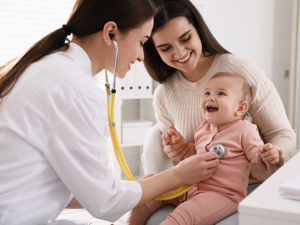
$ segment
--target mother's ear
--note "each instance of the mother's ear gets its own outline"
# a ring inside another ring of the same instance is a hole
[[[248,111],[249,107],[248,103],[246,102],[248,101],[244,101],[240,103],[239,102],[239,107],[235,113],[236,116],[242,116]]]
[[[103,32],[102,33],[104,42],[108,45],[108,46],[113,45],[112,39],[113,40],[115,38],[116,34],[118,31],[117,24],[115,22],[111,21],[110,21],[106,23],[103,28]]]

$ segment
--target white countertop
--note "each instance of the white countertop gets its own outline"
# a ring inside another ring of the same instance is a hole
[[[283,198],[279,193],[279,186],[284,183],[291,179],[295,176],[300,173],[300,154],[299,152],[268,179],[256,189],[240,203],[238,208],[239,214],[239,225],[248,225],[253,224],[257,225],[261,224],[265,225],[270,224],[275,225],[289,225],[300,224],[300,201],[295,200],[291,200]]]

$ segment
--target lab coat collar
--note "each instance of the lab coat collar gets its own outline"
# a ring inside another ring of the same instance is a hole
[[[91,61],[87,53],[78,45],[72,42],[69,43],[69,49],[65,52],[68,54],[69,54],[72,59],[79,65],[83,68],[87,75],[92,79],[93,77],[92,72]]]

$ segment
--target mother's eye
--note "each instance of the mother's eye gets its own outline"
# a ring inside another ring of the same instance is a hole
[[[164,49],[160,49],[164,52],[168,51],[171,47],[172,46],[170,46]]]
[[[185,39],[180,41],[183,42],[188,42],[186,41],[190,40],[191,36],[190,35]]]

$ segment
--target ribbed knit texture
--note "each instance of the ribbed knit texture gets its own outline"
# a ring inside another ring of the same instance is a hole
[[[245,60],[231,54],[217,54],[210,68],[204,77],[198,81],[194,83],[187,81],[182,75],[180,71],[176,71],[173,75],[156,89],[154,99],[154,107],[156,116],[161,132],[167,131],[170,124],[173,124],[176,128],[189,143],[194,143],[194,135],[196,130],[204,120],[200,110],[200,102],[204,92],[205,87],[211,77],[218,72],[230,72],[242,76],[247,79],[253,89],[253,98],[250,110],[245,118],[257,125],[261,133],[264,143],[271,143],[279,149],[284,151],[284,158],[286,162],[295,152],[296,146],[296,136],[287,118],[283,104],[276,89],[273,84],[266,76],[264,71],[258,68],[255,63]]]

